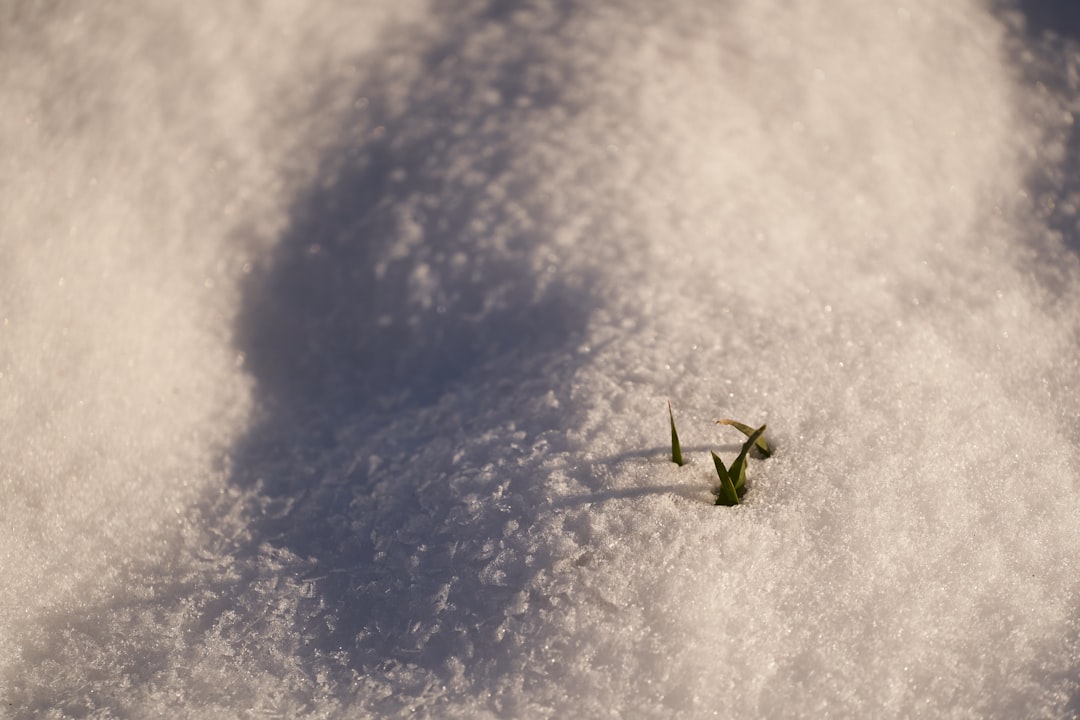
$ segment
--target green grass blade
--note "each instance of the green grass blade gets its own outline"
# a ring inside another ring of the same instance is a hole
[[[731,477],[733,486],[738,496],[741,497],[746,494],[746,462],[745,457],[740,455],[732,464],[729,473]]]
[[[742,497],[746,491],[746,471],[747,455],[749,451],[761,437],[766,429],[766,424],[751,432],[748,439],[743,445],[740,453],[732,464],[729,473],[734,487],[739,497]]]
[[[713,492],[716,496],[715,504],[723,506],[735,506],[740,504],[739,497],[728,471],[724,466],[719,456],[715,452],[711,452],[712,456],[720,481],[720,486]]]
[[[677,432],[670,402],[668,402],[669,414],[671,433],[672,455],[672,461],[679,466],[683,466],[684,462],[681,451],[681,448]]]
[[[755,432],[754,428],[732,419],[722,419],[716,421],[717,423],[731,426],[738,430],[748,437],[752,436]],[[772,455],[772,450],[763,436],[758,436],[755,442],[759,451],[765,459]]]

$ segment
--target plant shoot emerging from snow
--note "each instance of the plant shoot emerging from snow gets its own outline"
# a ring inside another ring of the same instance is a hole
[[[767,425],[763,425],[757,429],[751,432],[736,459],[729,468],[725,468],[720,458],[715,452],[711,453],[720,481],[719,487],[714,490],[717,505],[731,506],[740,504],[740,500],[746,494],[746,465],[747,455],[751,448],[762,438]]]
[[[681,467],[685,464],[682,456],[681,448],[673,416],[673,412],[669,400],[668,404],[670,424],[671,434],[672,456],[672,461]]]
[[[729,469],[715,452],[710,452],[721,484],[712,492],[716,497],[715,505],[731,506],[738,505],[747,491],[746,480],[747,457],[753,447],[763,459],[772,456],[772,450],[763,436],[766,428],[764,424],[757,429],[733,419],[716,420],[718,424],[730,425],[746,435],[747,439],[742,446],[740,452]],[[668,403],[672,450],[672,461],[681,467],[685,464],[670,402]]]

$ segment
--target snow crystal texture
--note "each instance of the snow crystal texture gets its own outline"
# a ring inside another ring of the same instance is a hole
[[[1080,716],[1080,15],[1065,2],[766,0],[661,4],[644,0],[380,2],[186,3],[167,9],[127,0],[85,7],[62,0],[0,9],[0,575],[0,713],[13,718],[1049,717]],[[713,507],[711,449],[730,461],[742,437],[715,418],[767,424],[775,456],[751,462],[744,505]],[[669,461],[667,401],[672,401],[688,464]]]

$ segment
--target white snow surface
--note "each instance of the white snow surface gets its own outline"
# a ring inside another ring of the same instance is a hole
[[[0,715],[16,718],[1073,717],[1080,715],[1080,126],[1080,46],[1075,25],[1035,23],[1047,3],[832,0],[437,2],[80,3],[10,2],[0,10]],[[742,436],[712,421],[725,416],[768,425],[775,456],[751,461],[744,505],[713,507],[711,449],[731,460]],[[689,464],[669,461],[667,401],[671,400]]]

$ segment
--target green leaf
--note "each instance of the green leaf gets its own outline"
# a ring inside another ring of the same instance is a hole
[[[713,492],[716,496],[715,504],[723,506],[735,506],[740,504],[739,495],[734,486],[731,476],[718,455],[714,452],[711,453],[718,474],[720,478],[720,486]]]
[[[671,432],[672,456],[672,461],[679,466],[683,466],[684,462],[681,451],[681,448],[673,416],[673,412],[669,400],[668,404]]]
[[[733,487],[740,498],[746,493],[746,476],[745,472],[746,466],[745,457],[740,455],[733,463],[729,471],[732,481]]]
[[[735,420],[729,419],[716,420],[717,423],[731,426],[737,429],[745,435],[749,437],[753,435],[755,430],[749,426]],[[771,449],[763,436],[758,436],[755,442],[759,451],[765,459],[770,457],[772,453]]]
[[[749,451],[761,437],[766,429],[766,425],[763,425],[759,428],[751,432],[748,439],[743,445],[740,453],[732,464],[729,473],[734,487],[739,497],[742,497],[746,491],[746,467],[747,455]]]

